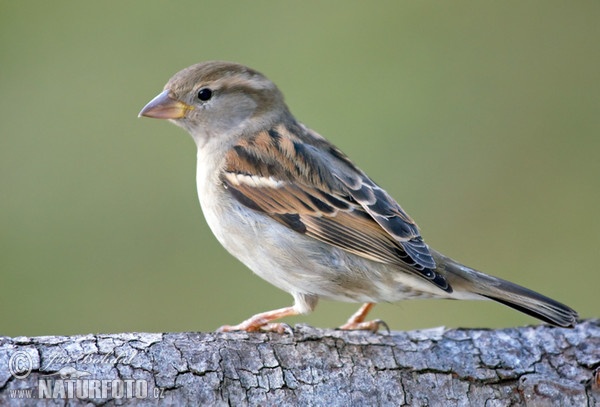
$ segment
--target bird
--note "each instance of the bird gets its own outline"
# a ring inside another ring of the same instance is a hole
[[[377,331],[386,324],[380,320],[367,320],[368,314],[376,303],[422,298],[493,300],[558,327],[574,327],[579,316],[572,308],[532,290],[468,267],[438,252],[426,244],[416,223],[388,193],[359,168],[338,148],[296,119],[286,104],[282,93],[274,83],[258,71],[240,64],[226,61],[206,61],[188,67],[175,74],[160,93],[143,107],[138,116],[167,120],[184,129],[192,136],[197,148],[197,193],[206,222],[221,245],[257,275],[293,297],[294,305],[257,314],[236,325],[224,325],[217,331],[263,331],[284,332],[291,328],[278,320],[285,317],[308,314],[314,310],[319,299],[360,303],[364,304],[339,329]]]

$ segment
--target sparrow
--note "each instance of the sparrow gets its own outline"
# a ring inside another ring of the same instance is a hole
[[[367,314],[376,303],[422,298],[437,298],[475,300],[490,299],[556,326],[573,328],[579,315],[573,309],[541,294],[466,266],[432,249],[425,243],[415,222],[390,195],[373,181],[342,152],[320,135],[295,119],[276,85],[256,70],[239,64],[221,61],[208,61],[185,68],[172,77],[161,92],[142,109],[139,116],[168,120],[188,131],[197,146],[197,188],[200,204],[207,223],[221,245],[261,278],[292,295],[295,303],[291,306],[260,313],[236,325],[220,327],[218,331],[285,331],[287,325],[273,322],[281,318],[312,312],[320,299],[364,303],[340,328],[377,331],[382,324],[380,320],[366,321]]]

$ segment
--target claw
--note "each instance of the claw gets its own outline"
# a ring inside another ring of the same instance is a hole
[[[377,331],[382,327],[384,327],[387,334],[390,334],[391,332],[389,327],[387,323],[384,321],[380,319],[375,319],[377,320],[372,321],[378,324],[378,328]]]

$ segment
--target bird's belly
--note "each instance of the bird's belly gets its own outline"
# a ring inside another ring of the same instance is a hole
[[[413,298],[427,298],[444,296],[443,292],[431,284],[396,266],[374,262],[294,231],[276,221],[267,215],[253,210],[240,203],[232,197],[222,184],[202,182],[207,179],[198,175],[198,195],[206,221],[215,236],[225,249],[260,277],[277,287],[289,293],[301,293],[338,301],[365,302],[395,301]]]

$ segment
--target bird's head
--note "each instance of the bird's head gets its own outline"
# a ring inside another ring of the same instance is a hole
[[[267,127],[281,117],[287,110],[281,93],[274,83],[258,72],[243,65],[220,61],[210,61],[193,65],[177,73],[168,81],[163,90],[142,109],[138,116],[166,119],[187,130],[197,142],[204,143],[212,138],[239,135],[239,131],[253,131]]]

